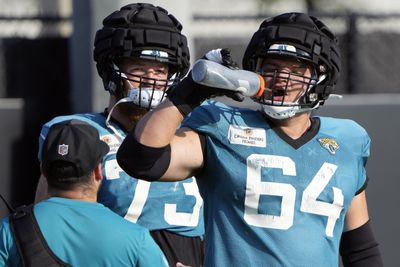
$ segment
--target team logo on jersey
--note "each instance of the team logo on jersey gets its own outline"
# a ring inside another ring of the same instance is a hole
[[[111,135],[105,135],[100,137],[100,139],[106,143],[109,147],[110,148],[110,152],[108,153],[116,153],[120,144],[119,140],[113,135],[109,134]]]
[[[101,139],[102,141],[108,144],[110,144],[112,142],[110,136],[105,135],[107,136],[102,136]]]
[[[320,142],[321,146],[328,150],[333,156],[339,148],[339,146],[335,139],[328,138],[319,138],[318,141]]]
[[[68,154],[68,145],[62,144],[58,146],[58,154],[61,154],[59,155],[64,156]]]
[[[231,144],[236,144],[248,146],[262,147],[266,147],[266,134],[265,129],[257,128],[246,127],[242,127],[235,125],[230,125],[228,132],[228,139]]]

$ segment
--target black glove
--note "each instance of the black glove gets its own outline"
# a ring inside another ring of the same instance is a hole
[[[191,71],[181,82],[170,87],[167,92],[167,96],[174,105],[178,108],[182,115],[186,116],[196,107],[200,105],[204,100],[215,97],[225,95],[237,101],[241,102],[244,100],[244,96],[239,92],[229,91],[201,85],[193,81]],[[237,64],[232,60],[229,49],[217,49],[209,51],[202,58],[216,62],[232,69],[238,69]]]
[[[231,69],[239,69],[239,67],[237,63],[233,60],[231,56],[231,52],[229,48],[219,48],[217,49],[211,50],[204,55],[203,58],[204,59],[210,60],[223,65]],[[245,97],[242,93],[238,92],[227,91],[223,91],[221,95],[224,95],[231,98],[236,101],[241,102],[243,101]]]
[[[231,53],[230,49],[226,48],[220,49],[221,48],[217,49],[211,50],[210,51],[206,53],[203,57],[203,59],[210,60],[223,65],[231,69],[239,69],[238,65],[231,57]]]
[[[192,76],[190,71],[187,76],[178,83],[171,86],[167,91],[167,96],[170,100],[178,109],[181,113],[184,116],[188,115],[192,110],[198,106],[205,100],[214,97],[223,95],[222,90],[202,85],[199,84],[193,81]]]

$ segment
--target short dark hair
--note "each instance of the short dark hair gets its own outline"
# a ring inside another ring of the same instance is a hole
[[[73,176],[68,175],[74,168],[73,164],[69,162],[65,161],[56,161],[52,163],[52,167],[57,170],[58,174],[54,177],[54,173],[50,171],[50,173],[46,173],[46,170],[42,170],[45,177],[49,186],[55,189],[62,190],[70,190],[74,188],[78,185],[84,184],[88,184],[91,179],[91,172],[85,175],[79,177]],[[60,179],[60,176],[64,177],[65,175],[69,177],[66,179]]]

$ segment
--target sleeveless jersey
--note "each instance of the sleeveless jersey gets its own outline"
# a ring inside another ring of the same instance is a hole
[[[206,146],[204,168],[197,180],[200,192],[205,202],[205,217],[206,233],[205,237],[206,253],[205,266],[332,266],[338,267],[339,245],[344,223],[344,218],[350,203],[357,192],[362,190],[366,180],[365,164],[369,155],[370,138],[362,127],[350,120],[320,117],[320,127],[312,138],[298,147],[293,147],[274,131],[261,112],[247,109],[233,108],[217,102],[209,101],[193,111],[181,126],[191,128],[205,136]]]
[[[105,125],[105,116],[101,113],[87,113],[56,117],[44,125],[42,128],[39,140],[39,151],[38,156],[41,161],[41,148],[49,129],[53,124],[68,120],[77,119],[88,123],[97,129],[101,139],[109,145],[111,151],[102,159],[102,166],[103,180],[98,195],[98,201],[106,206],[121,216],[132,222],[137,223],[151,230],[166,230],[181,235],[191,237],[204,235],[204,230],[202,200],[198,191],[196,180],[191,178],[181,182],[149,182],[133,178],[126,174],[118,164],[116,158],[116,153],[122,141],[126,136],[126,132],[121,129],[116,123],[110,122],[112,126],[117,131],[116,135],[111,129]]]

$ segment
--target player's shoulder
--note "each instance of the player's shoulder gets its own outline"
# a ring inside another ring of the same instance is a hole
[[[337,132],[341,134],[349,135],[354,136],[367,136],[368,134],[364,127],[355,121],[350,119],[339,118],[327,117],[319,117],[320,121],[320,125],[321,131],[329,132],[333,133]]]
[[[201,106],[200,107],[206,110],[213,111],[219,110],[221,112],[242,112],[251,111],[251,109],[241,107],[233,106],[223,102],[215,100],[209,100],[204,102],[203,102]]]
[[[353,151],[367,151],[370,145],[371,140],[366,130],[360,125],[356,122],[350,119],[345,119],[326,117],[320,117],[320,129],[318,135],[320,137],[336,140],[336,142],[340,143],[342,147],[347,147]]]
[[[104,205],[101,211],[101,212],[105,216],[101,216],[106,219],[103,223],[110,225],[119,229],[123,233],[129,232],[134,233],[132,232],[139,233],[148,233],[149,230],[143,226],[140,225],[135,223],[130,222],[114,212],[112,210],[105,206]]]
[[[43,125],[50,127],[55,124],[71,120],[80,120],[92,125],[94,124],[98,124],[100,121],[104,120],[104,116],[101,115],[101,113],[82,113],[78,114],[64,115],[55,117]]]
[[[210,100],[203,102],[201,106],[197,108],[191,113],[189,117],[198,118],[205,117],[209,120],[217,121],[224,120],[228,120],[233,121],[238,118],[240,118],[244,116],[248,116],[252,114],[255,114],[254,110],[249,109],[240,107],[231,106],[225,103],[219,101],[213,100]]]
[[[87,123],[95,128],[101,133],[102,131],[105,127],[105,117],[100,113],[83,113],[79,114],[75,114],[59,116],[55,117],[43,125],[41,131],[41,135],[46,136],[49,129],[52,125],[64,122],[64,121],[75,120],[83,121],[83,122]]]

